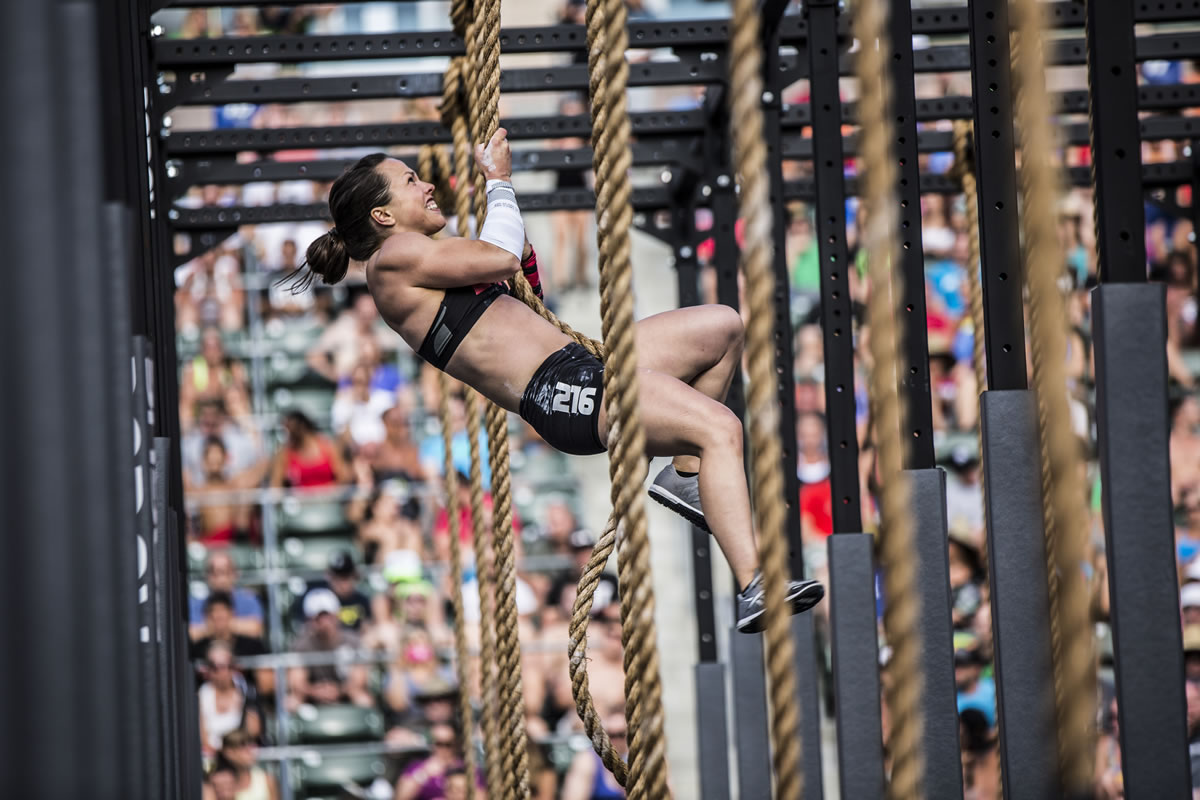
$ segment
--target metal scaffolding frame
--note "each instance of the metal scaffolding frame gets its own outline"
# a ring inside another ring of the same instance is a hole
[[[324,204],[186,208],[174,202],[192,186],[337,177],[345,157],[273,160],[277,151],[406,148],[450,141],[438,122],[200,131],[176,131],[169,117],[178,107],[440,96],[442,73],[371,74],[370,60],[455,55],[463,45],[450,31],[180,41],[155,37],[150,16],[162,7],[200,7],[198,0],[68,0],[53,4],[8,4],[0,14],[9,73],[26,76],[0,82],[0,96],[29,115],[0,125],[0,149],[20,198],[0,230],[8,254],[55,268],[20,270],[2,314],[19,345],[0,364],[24,388],[0,395],[0,414],[23,421],[5,463],[29,465],[0,490],[0,517],[32,535],[15,541],[1,585],[10,602],[51,591],[42,617],[2,623],[9,641],[30,641],[29,650],[0,655],[0,676],[27,691],[5,704],[13,756],[0,762],[0,779],[24,796],[200,797],[195,698],[186,656],[186,607],[172,269],[248,224],[326,219]],[[924,604],[928,786],[934,796],[960,788],[955,721],[947,705],[950,658],[944,486],[933,462],[919,206],[921,192],[961,193],[954,176],[919,173],[919,155],[953,150],[951,135],[918,123],[971,119],[978,184],[989,386],[981,399],[1001,747],[1007,798],[1049,797],[1057,786],[1035,409],[1025,370],[1006,0],[975,0],[969,6],[915,10],[896,0],[891,32],[898,66],[890,75],[899,133],[906,247],[898,264],[910,291],[904,388],[920,433],[911,458]],[[1200,123],[1175,113],[1200,106],[1200,87],[1135,85],[1136,64],[1149,59],[1200,58],[1200,33],[1173,29],[1135,37],[1133,24],[1195,21],[1200,3],[1104,3],[1047,3],[1054,25],[1071,32],[1049,43],[1052,63],[1088,67],[1089,89],[1054,95],[1060,113],[1092,116],[1065,124],[1065,143],[1093,146],[1103,284],[1094,293],[1098,422],[1107,548],[1113,558],[1111,596],[1126,787],[1131,796],[1172,797],[1189,785],[1167,455],[1165,320],[1161,287],[1145,283],[1141,189],[1174,214],[1198,215],[1168,198],[1177,186],[1200,188],[1200,153],[1171,164],[1140,164],[1140,141],[1192,139]],[[842,103],[838,87],[853,65],[847,25],[834,0],[809,0],[800,14],[764,1],[764,97],[776,238],[777,317],[791,321],[783,243],[788,199],[815,204],[835,533],[830,540],[832,673],[842,797],[881,797],[885,781],[879,712],[872,540],[863,530],[855,432],[854,373],[844,208],[859,183],[842,168],[857,146],[854,103]],[[719,301],[737,306],[736,201],[725,114],[727,20],[631,21],[630,45],[673,54],[634,65],[630,86],[708,86],[700,109],[634,113],[634,164],[661,168],[661,181],[634,189],[639,227],[673,249],[682,306],[698,302],[696,246],[714,237]],[[740,797],[768,796],[770,782],[761,650],[756,639],[734,637],[731,686],[718,654],[709,539],[692,532],[699,647],[696,676],[703,797],[730,797],[729,736],[735,739]],[[795,622],[807,797],[821,797],[817,638],[809,614]],[[575,53],[585,46],[581,26],[505,29],[505,53]],[[235,64],[364,60],[363,74],[230,80]],[[586,67],[507,69],[501,80],[505,92],[585,91]],[[505,120],[513,141],[587,136],[587,117],[546,116]],[[915,75],[969,70],[975,97],[916,98]],[[517,170],[577,169],[592,157],[586,148],[520,150]],[[794,395],[786,379],[779,387],[787,492],[795,498]],[[564,190],[521,196],[525,211],[593,208],[590,190]],[[45,186],[69,183],[76,240],[63,242],[49,224],[57,209]],[[803,571],[798,507],[787,520],[795,575]],[[783,105],[786,86],[808,80],[809,105]],[[72,633],[68,647],[50,646],[34,622]],[[804,162],[810,178],[784,181],[783,162]],[[695,210],[712,210],[713,230],[696,230]],[[1091,185],[1091,168],[1068,169],[1073,185]],[[57,720],[51,729],[17,729],[35,716]],[[791,364],[791,336],[778,340],[779,363]],[[52,44],[52,31],[68,38],[65,59]],[[930,36],[930,47],[913,51],[912,35]],[[186,253],[173,251],[180,232],[192,239]],[[99,141],[62,133],[101,129]],[[69,718],[82,735],[56,736]],[[728,404],[743,413],[739,385]],[[77,502],[61,503],[64,480]],[[57,295],[67,314],[46,304]]]

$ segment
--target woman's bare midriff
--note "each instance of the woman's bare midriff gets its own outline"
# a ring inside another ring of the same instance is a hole
[[[466,383],[494,402],[510,411],[517,411],[526,386],[536,370],[548,356],[570,343],[570,339],[520,301],[508,296],[501,296],[496,299],[477,321],[460,344],[447,365],[446,371],[452,376]],[[368,268],[368,282],[381,317],[414,351],[418,350],[435,316],[444,295],[443,291],[403,285],[395,274],[388,271]]]

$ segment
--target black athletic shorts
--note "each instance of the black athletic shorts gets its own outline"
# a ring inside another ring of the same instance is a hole
[[[574,455],[592,455],[607,450],[599,435],[598,425],[603,393],[604,365],[578,343],[573,342],[549,356],[534,373],[525,390],[519,408],[520,416],[529,423],[548,444],[560,451]]]

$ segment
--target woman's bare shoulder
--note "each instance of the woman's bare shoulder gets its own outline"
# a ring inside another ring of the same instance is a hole
[[[393,270],[404,270],[412,266],[420,257],[423,250],[431,245],[433,240],[423,234],[414,232],[399,232],[387,237],[380,248],[375,264],[377,268]]]

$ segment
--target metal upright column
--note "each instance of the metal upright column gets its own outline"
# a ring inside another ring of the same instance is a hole
[[[1169,468],[1165,293],[1162,285],[1147,285],[1138,119],[1133,0],[1087,3],[1088,68],[1100,286],[1093,293],[1093,329],[1103,506],[1124,784],[1129,797],[1183,797],[1190,791],[1183,662]]]
[[[896,368],[907,415],[901,441],[906,442],[906,471],[910,481],[917,564],[922,665],[925,676],[922,697],[922,748],[925,760],[923,788],[932,797],[958,797],[963,791],[953,654],[952,599],[949,580],[945,475],[935,464],[923,246],[917,122],[913,61],[911,0],[892,0],[889,27],[891,50],[889,79],[896,138],[893,147],[897,162],[898,229],[893,233],[900,243],[899,262],[904,306],[897,321],[904,333],[904,353]]]
[[[1058,794],[1052,664],[1050,658],[1049,611],[1034,395],[1027,389],[1014,146],[1013,142],[1008,5],[1007,0],[975,0],[970,6],[971,61],[974,98],[974,142],[979,214],[987,365],[989,390],[980,396],[992,617],[1003,786],[1006,800],[1048,800]]]
[[[714,543],[710,534],[690,525],[693,587],[698,639],[698,660],[694,670],[697,714],[696,722],[701,800],[723,800],[730,796],[726,678],[725,665],[720,662],[717,649],[711,549]],[[681,308],[700,304],[697,277],[698,264],[693,244],[695,209],[691,202],[683,202],[673,210],[678,290],[678,303]]]
[[[808,53],[815,193],[815,222],[820,268],[821,316],[824,350],[826,417],[834,534],[828,539],[832,665],[837,724],[840,796],[847,798],[881,798],[885,790],[883,758],[873,550],[873,538],[862,531],[855,399],[853,325],[848,276],[849,262],[846,244],[842,110],[839,88],[838,8],[834,0],[812,0],[805,5],[809,29]]]
[[[781,371],[777,384],[784,502],[787,511],[785,524],[790,548],[790,574],[797,579],[805,576],[805,570],[799,501],[800,484],[796,468],[797,460],[795,385],[792,369],[794,358],[789,275],[786,248],[787,214],[782,167],[782,94],[787,82],[780,77],[780,22],[787,3],[780,0],[766,0],[761,3],[763,61],[762,66],[764,93],[762,99],[764,132],[767,148],[766,166],[770,183],[769,198],[773,211],[773,263],[775,282],[775,363]],[[819,686],[820,662],[817,650],[813,613],[792,616],[791,629],[794,645],[797,701],[799,706],[804,797],[817,800],[823,796]]]

